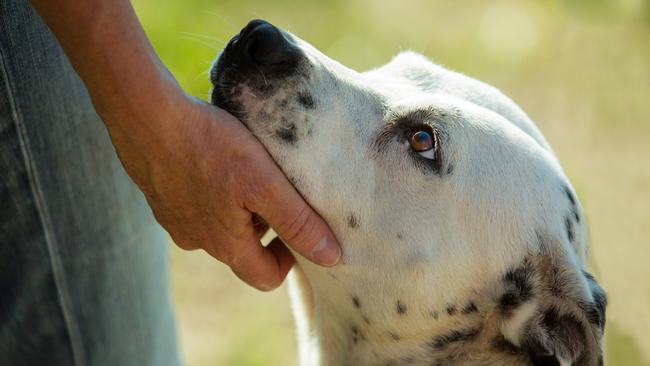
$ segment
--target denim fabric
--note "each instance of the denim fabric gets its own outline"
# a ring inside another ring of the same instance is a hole
[[[26,0],[1,0],[0,5],[0,365],[179,365],[168,282],[167,258],[168,237],[156,223],[142,195],[132,183],[120,165],[103,124],[93,109],[86,91],[55,39]]]

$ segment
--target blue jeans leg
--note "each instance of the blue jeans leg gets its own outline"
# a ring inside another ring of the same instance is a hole
[[[142,195],[123,171],[103,125],[92,106],[86,90],[53,36],[26,0],[1,0],[0,5],[0,365],[178,365],[175,328],[169,292],[168,267],[168,237],[155,221]]]

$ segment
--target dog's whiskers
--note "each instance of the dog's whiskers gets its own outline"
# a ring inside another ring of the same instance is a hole
[[[181,35],[181,36],[177,38],[182,39],[189,40],[202,45],[206,47],[214,50],[219,51],[221,48],[214,45],[205,40],[200,38],[196,38],[195,36],[187,35]]]

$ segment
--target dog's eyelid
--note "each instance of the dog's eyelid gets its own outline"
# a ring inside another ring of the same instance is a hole
[[[420,159],[434,162],[438,171],[438,165],[442,164],[441,139],[444,134],[440,129],[440,124],[438,120],[438,113],[430,109],[419,109],[406,112],[394,112],[389,115],[386,122],[379,130],[376,134],[372,144],[374,153],[381,154],[392,144],[396,142],[401,145],[405,145],[410,148],[409,141],[411,135],[419,130],[423,130],[429,132],[435,141],[434,145],[430,152],[421,151],[424,155],[417,151],[412,150],[416,157]]]

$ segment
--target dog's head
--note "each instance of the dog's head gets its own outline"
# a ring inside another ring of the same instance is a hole
[[[413,360],[452,357],[461,362],[466,349],[476,348],[472,352],[541,362],[592,364],[601,358],[600,346],[604,321],[604,293],[583,269],[586,249],[584,218],[572,189],[553,154],[536,127],[514,103],[490,86],[443,68],[412,52],[400,54],[385,66],[360,74],[326,57],[304,41],[259,19],[250,23],[228,43],[211,70],[212,102],[237,116],[257,136],[304,198],[326,219],[343,244],[343,264],[326,270],[299,259],[321,307],[319,316],[330,324],[339,319],[355,323],[349,339],[365,338],[366,343],[386,341],[386,358],[397,357],[406,348],[391,344],[428,337],[430,342],[420,345],[423,356],[409,348]],[[348,349],[351,341],[331,340],[331,347]]]

